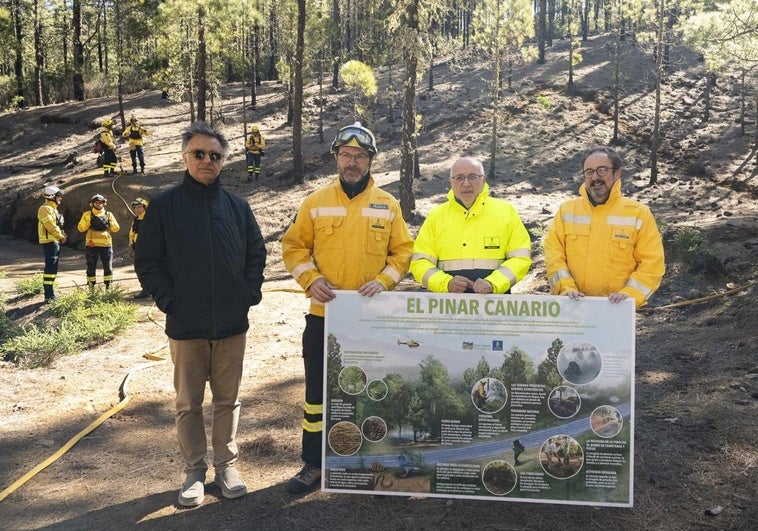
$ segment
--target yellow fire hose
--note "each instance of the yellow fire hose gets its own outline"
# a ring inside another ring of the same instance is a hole
[[[127,391],[127,386],[132,375],[138,371],[166,363],[168,358],[157,354],[168,347],[168,344],[142,356],[152,361],[148,363],[134,367],[128,371],[119,388],[119,396],[120,402],[102,415],[88,426],[73,437],[52,455],[44,461],[40,463],[0,493],[0,503],[2,501],[36,475],[61,457],[84,437],[90,433],[108,419],[120,411],[128,404],[130,397]],[[262,291],[269,292],[303,293],[303,290],[285,288],[264,290]],[[150,311],[155,308],[155,304],[148,309],[147,317],[156,325],[161,326],[153,317]]]

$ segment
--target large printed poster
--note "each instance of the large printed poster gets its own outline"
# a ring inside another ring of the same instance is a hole
[[[324,491],[632,507],[633,497],[634,337],[634,302],[630,299],[614,305],[604,298],[586,297],[578,301],[553,296],[440,294],[423,292],[387,292],[368,298],[351,291],[341,291],[327,306],[325,327],[324,468]]]

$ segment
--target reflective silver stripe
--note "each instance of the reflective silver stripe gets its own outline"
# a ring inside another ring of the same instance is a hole
[[[431,268],[423,275],[422,280],[422,285],[424,288],[428,288],[428,281],[431,276],[440,271],[439,269],[435,268]]]
[[[394,212],[388,209],[382,209],[367,207],[363,207],[361,213],[363,217],[370,217],[383,219],[387,219],[391,221],[395,218]]]
[[[423,253],[414,253],[411,258],[411,261],[423,259],[427,260],[433,264],[437,264],[437,258]]]
[[[636,217],[630,216],[609,216],[607,219],[607,224],[610,225],[629,226],[634,227],[638,230],[642,227],[642,220]]]
[[[382,273],[390,277],[394,282],[396,284],[401,280],[402,276],[394,267],[387,265],[382,271]]]
[[[630,278],[625,286],[637,290],[643,294],[646,300],[651,294],[651,289],[646,286],[635,280]]]
[[[548,280],[551,287],[557,285],[561,279],[568,279],[572,278],[569,271],[565,269],[562,269],[553,274]]]
[[[310,215],[311,219],[315,219],[321,217],[329,216],[336,217],[336,216],[343,217],[347,217],[347,209],[341,206],[327,207],[322,206],[310,209]]]
[[[515,249],[506,253],[506,259],[517,257],[522,257],[531,258],[531,249]]]
[[[517,281],[515,274],[508,268],[506,267],[500,267],[495,271],[498,271],[509,280],[510,285],[513,286]]]
[[[441,260],[437,263],[439,268],[444,271],[455,271],[481,269],[490,270],[494,270],[502,264],[503,260],[495,259],[460,259],[456,260]]]
[[[591,215],[577,215],[570,213],[562,213],[562,218],[565,223],[572,223],[580,225],[591,225]]]
[[[297,280],[301,275],[307,271],[316,269],[315,263],[311,262],[306,262],[299,265],[294,268],[291,274]]]

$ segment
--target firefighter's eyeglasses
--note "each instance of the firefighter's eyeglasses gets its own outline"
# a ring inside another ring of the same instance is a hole
[[[193,150],[188,150],[184,153],[190,153],[196,160],[201,161],[205,159],[206,155],[208,156],[211,162],[219,162],[223,158],[223,154],[214,151],[208,152],[204,150],[198,149]]]
[[[370,157],[364,153],[351,154],[349,153],[340,151],[337,157],[344,161],[366,162]]]
[[[599,177],[604,177],[610,172],[614,171],[615,168],[604,166],[600,166],[594,169],[590,168],[583,170],[582,175],[587,179],[591,179],[594,173]]]
[[[482,179],[485,175],[477,174],[470,174],[466,175],[460,174],[452,177],[452,178],[456,183],[461,184],[465,182],[476,183]]]

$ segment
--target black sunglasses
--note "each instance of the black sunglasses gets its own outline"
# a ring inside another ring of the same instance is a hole
[[[222,153],[214,152],[215,151],[207,152],[204,150],[198,149],[193,150],[188,150],[184,153],[190,153],[195,159],[200,160],[204,160],[207,154],[211,162],[219,162],[223,157]]]

